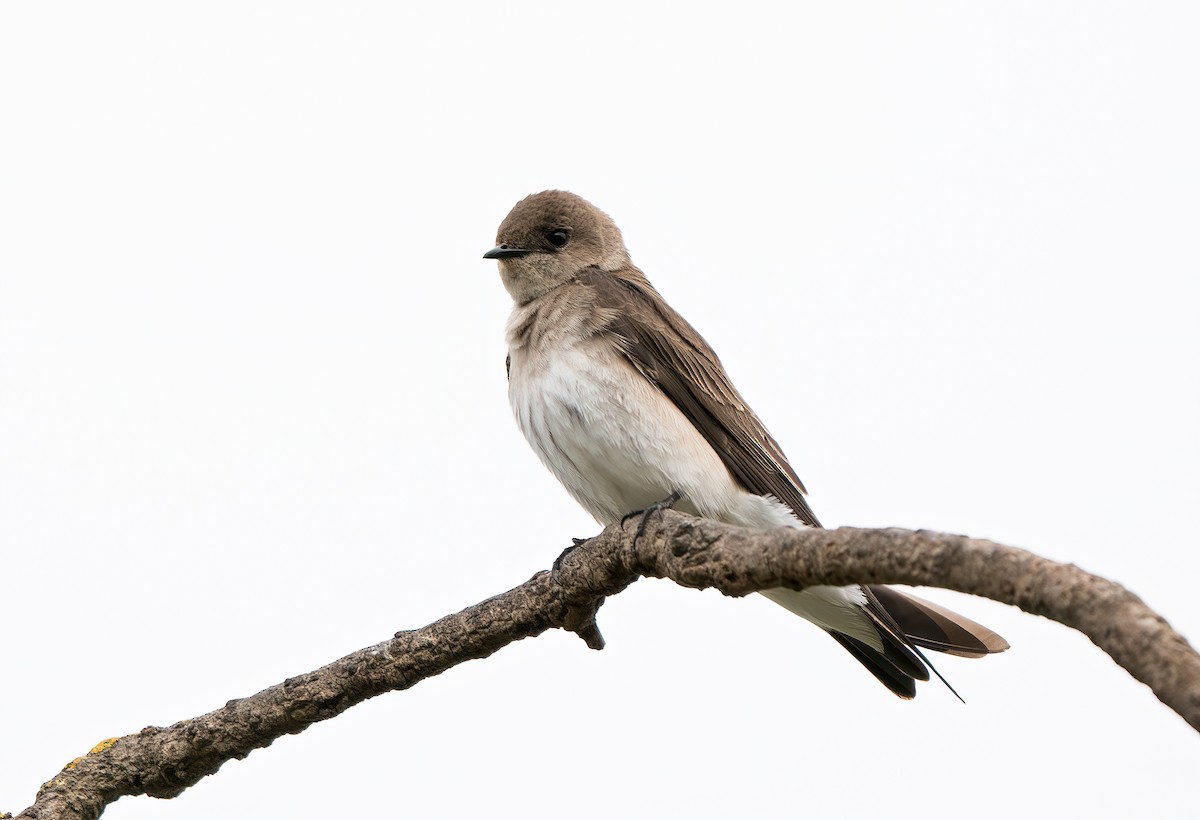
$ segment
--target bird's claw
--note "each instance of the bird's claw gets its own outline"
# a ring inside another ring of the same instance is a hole
[[[561,569],[561,565],[565,558],[572,552],[579,547],[587,543],[591,539],[572,537],[572,545],[565,548],[555,560],[552,565],[552,570],[555,574]]]
[[[640,515],[641,517],[633,538],[633,543],[636,544],[638,540],[644,533],[649,517],[652,513],[667,509],[672,509],[675,503],[682,499],[681,493],[676,490],[663,500],[650,505],[642,510],[632,512],[624,516],[621,521],[622,526],[632,517]]]

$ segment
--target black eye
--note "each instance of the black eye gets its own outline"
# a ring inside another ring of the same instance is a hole
[[[569,233],[564,230],[553,230],[546,234],[547,241],[554,247],[561,247],[565,245],[569,238]]]

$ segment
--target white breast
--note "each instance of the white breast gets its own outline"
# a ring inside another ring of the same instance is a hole
[[[638,373],[616,349],[612,340],[599,334],[581,338],[566,334],[544,344],[510,347],[509,400],[521,430],[542,461],[585,509],[605,525],[679,492],[683,497],[677,507],[699,515],[749,526],[775,527],[796,521],[778,501],[749,493],[736,484],[718,455],[670,399]]]

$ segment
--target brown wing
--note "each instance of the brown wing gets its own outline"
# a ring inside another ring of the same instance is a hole
[[[719,359],[700,334],[663,300],[640,272],[634,268],[611,272],[590,268],[581,273],[578,281],[594,289],[597,310],[611,314],[608,330],[620,337],[625,354],[637,370],[667,395],[712,446],[732,475],[749,491],[761,495],[770,494],[790,508],[799,520],[813,527],[821,526],[804,498],[805,489],[780,448],[731,383]]]

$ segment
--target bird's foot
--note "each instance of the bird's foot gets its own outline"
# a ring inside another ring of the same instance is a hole
[[[561,565],[563,561],[568,555],[579,547],[587,543],[590,539],[572,537],[573,544],[565,548],[555,560],[552,565],[552,570],[556,573],[561,569]]]
[[[622,526],[630,519],[637,515],[641,517],[633,538],[633,545],[637,543],[638,539],[643,535],[648,522],[649,516],[655,512],[673,508],[674,504],[683,498],[678,490],[671,493],[668,497],[641,510],[632,512],[624,516],[621,521]]]

